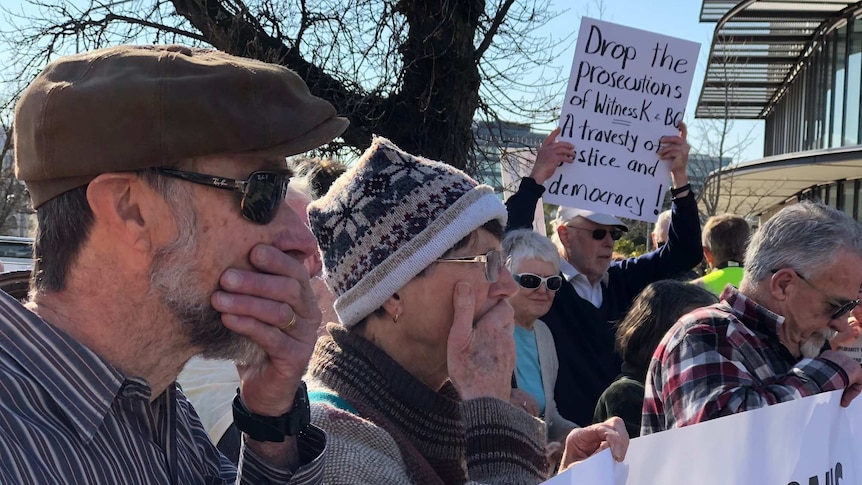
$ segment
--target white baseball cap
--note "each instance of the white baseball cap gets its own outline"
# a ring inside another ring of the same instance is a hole
[[[601,213],[589,210],[565,207],[559,207],[554,222],[555,226],[559,226],[564,224],[579,216],[598,224],[617,227],[624,231],[628,231],[628,227],[619,219],[609,214]]]

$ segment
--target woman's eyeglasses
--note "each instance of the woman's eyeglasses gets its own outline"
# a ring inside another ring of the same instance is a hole
[[[562,285],[562,277],[558,275],[555,275],[544,277],[530,273],[522,273],[513,275],[514,280],[523,288],[533,290],[539,288],[543,282],[548,290],[554,292],[558,291]]]
[[[610,230],[604,229],[589,229],[570,225],[566,225],[566,227],[577,229],[585,231],[591,231],[591,235],[594,240],[603,240],[609,232],[610,233],[612,240],[616,241],[622,238],[623,234],[622,230],[618,228],[614,228]]]
[[[291,173],[287,170],[281,172],[261,171],[256,171],[250,174],[247,180],[238,180],[211,175],[159,167],[154,169],[157,173],[167,176],[198,184],[241,193],[240,210],[242,216],[249,221],[259,224],[268,224],[275,216],[279,207],[285,198]]]
[[[488,282],[494,283],[498,280],[502,270],[504,261],[501,252],[497,250],[491,250],[484,255],[480,255],[467,257],[445,258],[438,258],[436,262],[463,263],[473,263],[482,262],[485,266],[485,275]]]

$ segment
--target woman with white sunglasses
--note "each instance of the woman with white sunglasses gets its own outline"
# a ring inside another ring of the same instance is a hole
[[[519,292],[509,300],[515,311],[516,375],[518,387],[534,398],[539,406],[539,416],[547,423],[549,448],[553,452],[576,425],[559,414],[554,399],[554,389],[559,365],[552,335],[546,324],[538,319],[550,309],[557,291],[562,285],[559,256],[554,245],[548,238],[528,229],[510,231],[502,242],[503,251],[508,256],[506,264],[519,286]],[[529,402],[521,403],[527,411]]]

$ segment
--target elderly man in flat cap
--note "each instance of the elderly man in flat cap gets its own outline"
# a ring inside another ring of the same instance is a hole
[[[217,53],[174,46],[122,46],[66,57],[49,65],[23,93],[15,114],[16,173],[28,186],[37,215],[36,258],[30,301],[24,306],[0,294],[0,456],[2,482],[19,483],[307,483],[320,481],[325,435],[309,423],[309,405],[301,378],[313,348],[320,319],[303,262],[316,248],[313,236],[284,199],[290,175],[283,157],[315,148],[339,135],[347,125],[327,102],[311,96],[303,81],[286,68]],[[216,450],[175,380],[186,361],[196,354],[237,360],[242,380],[234,404],[234,419],[244,434],[239,471]]]

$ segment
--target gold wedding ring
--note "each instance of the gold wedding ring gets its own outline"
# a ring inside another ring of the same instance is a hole
[[[297,322],[296,313],[294,313],[290,322],[283,326],[279,326],[278,328],[283,332],[287,331]]]

